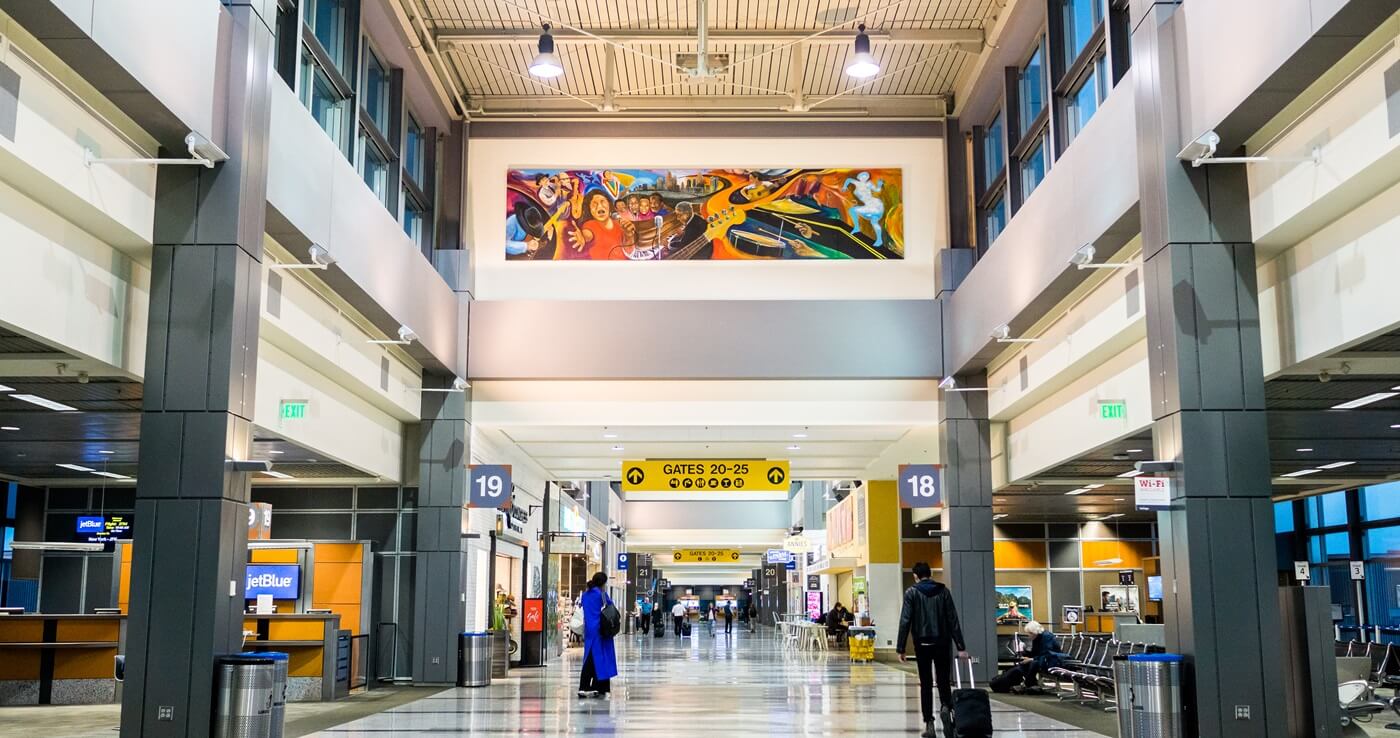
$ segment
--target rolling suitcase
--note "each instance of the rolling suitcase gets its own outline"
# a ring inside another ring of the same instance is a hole
[[[691,625],[689,621],[682,621],[682,637],[691,637]]]
[[[972,660],[968,658],[968,688],[963,688],[960,666],[963,660],[955,658],[954,669],[957,681],[953,694],[952,716],[954,738],[991,738],[993,732],[989,697],[988,693],[975,686]]]

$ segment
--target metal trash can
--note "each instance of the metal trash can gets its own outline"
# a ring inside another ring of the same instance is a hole
[[[269,658],[273,660],[274,670],[274,678],[272,692],[271,723],[270,727],[269,738],[282,738],[284,733],[285,715],[289,669],[289,654],[281,652],[268,651],[264,652],[246,652],[238,655],[244,656]]]
[[[216,672],[216,696],[213,735],[217,738],[271,738],[271,728],[275,661],[264,654],[236,654],[218,658]]]
[[[1127,655],[1122,655],[1113,657],[1112,670],[1115,687],[1116,711],[1119,729],[1119,738],[1134,738],[1133,717],[1133,689],[1131,663]]]
[[[1183,657],[1177,654],[1136,654],[1130,656],[1132,691],[1132,738],[1180,738],[1183,734],[1183,725],[1181,692]]]
[[[491,657],[492,641],[490,632],[479,632],[475,633],[460,633],[459,638],[457,687],[472,687],[489,686],[491,682],[491,671],[492,661]]]

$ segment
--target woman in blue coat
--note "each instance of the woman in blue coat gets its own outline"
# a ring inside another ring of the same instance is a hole
[[[580,699],[595,696],[608,697],[610,690],[610,680],[618,674],[614,643],[612,637],[604,637],[600,631],[601,613],[606,605],[612,604],[604,589],[608,578],[602,571],[593,575],[588,588],[581,598],[584,623],[584,657],[578,693]]]

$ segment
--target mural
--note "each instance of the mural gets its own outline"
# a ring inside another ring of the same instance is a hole
[[[904,246],[901,169],[777,169],[601,170],[511,169],[507,175],[506,252],[508,260],[627,260],[638,261],[752,259],[902,259]]]
[[[1021,624],[1030,620],[1032,616],[1032,609],[1033,599],[1031,586],[996,586],[996,624]]]

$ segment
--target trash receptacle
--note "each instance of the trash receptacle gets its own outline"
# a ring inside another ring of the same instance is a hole
[[[475,633],[461,633],[459,637],[458,670],[457,686],[464,687],[490,686],[491,680],[491,659],[492,639],[489,632],[477,632]]]
[[[275,670],[274,659],[261,654],[238,654],[220,657],[217,662],[216,677],[217,688],[213,731],[215,738],[270,738]]]
[[[274,674],[272,697],[271,718],[269,738],[282,738],[284,733],[287,686],[289,671],[289,657],[287,653],[271,651],[263,652],[246,652],[238,655],[244,656],[269,658],[273,660]]]
[[[505,630],[492,631],[491,673],[492,679],[502,679],[509,676],[510,646],[510,632]]]
[[[1117,707],[1117,714],[1119,729],[1119,738],[1134,738],[1133,725],[1133,689],[1131,663],[1127,655],[1121,655],[1113,657],[1112,670],[1115,687],[1115,696]]]
[[[1183,727],[1181,689],[1183,657],[1177,654],[1138,654],[1130,656],[1132,689],[1132,738],[1180,738],[1183,734]]]

